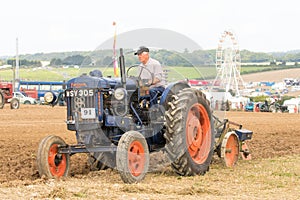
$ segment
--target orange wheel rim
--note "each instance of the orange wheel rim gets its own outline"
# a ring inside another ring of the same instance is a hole
[[[204,106],[200,104],[194,104],[190,109],[187,116],[186,127],[186,139],[188,151],[190,155],[194,162],[201,164],[205,162],[206,161],[210,151],[211,145],[211,139],[210,120],[207,112]]]
[[[136,177],[140,175],[143,172],[145,164],[145,160],[146,160],[144,148],[141,142],[137,141],[135,141],[131,143],[131,144],[128,151],[128,161],[129,169],[131,174]]]
[[[60,154],[58,157],[58,145],[56,144],[54,144],[50,147],[48,155],[48,159],[49,169],[52,175],[58,177],[59,177],[63,176],[66,170],[67,166],[66,155],[64,154]]]
[[[233,134],[231,134],[228,139],[226,144],[225,155],[226,166],[231,167],[233,167],[237,161],[238,160],[239,150],[239,146],[237,137]]]

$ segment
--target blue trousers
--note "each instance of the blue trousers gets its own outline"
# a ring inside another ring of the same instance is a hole
[[[158,99],[158,95],[159,97],[163,92],[165,89],[164,87],[160,86],[158,87],[156,87],[150,88],[149,92],[150,96],[150,108],[153,105],[157,104],[158,102],[157,103]]]

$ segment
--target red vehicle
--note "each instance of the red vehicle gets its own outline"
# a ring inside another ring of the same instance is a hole
[[[13,98],[13,84],[9,82],[0,82],[0,109],[2,109],[4,107],[5,103],[10,103],[10,108],[13,109],[18,109],[20,105],[20,103],[18,99],[17,98]]]
[[[189,80],[189,84],[192,86],[206,86],[210,83],[208,81],[200,80]]]

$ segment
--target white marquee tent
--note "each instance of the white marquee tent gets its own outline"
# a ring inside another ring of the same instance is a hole
[[[283,105],[288,107],[289,113],[295,113],[296,110],[296,113],[300,113],[300,98],[294,98],[284,101]]]

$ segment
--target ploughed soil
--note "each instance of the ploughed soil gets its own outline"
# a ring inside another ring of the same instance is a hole
[[[182,178],[173,173],[163,153],[157,153],[151,160],[151,166],[156,169],[151,172],[143,182],[135,186],[123,184],[116,170],[97,171],[91,171],[85,154],[77,154],[71,157],[70,177],[57,180],[50,180],[39,177],[36,164],[36,154],[39,143],[43,138],[49,135],[58,135],[68,143],[76,143],[74,132],[68,131],[64,121],[66,117],[66,107],[54,107],[39,105],[23,105],[17,110],[10,110],[9,105],[5,105],[4,109],[0,111],[0,195],[5,199],[19,199],[23,197],[27,199],[50,199],[54,198],[63,199],[73,198],[102,199],[110,198],[117,199],[155,199],[160,198],[179,199],[183,198],[190,199],[201,197],[220,197],[232,199],[237,197],[242,198],[265,198],[272,197],[272,186],[268,187],[263,185],[259,186],[260,190],[269,191],[260,196],[258,191],[252,195],[238,192],[251,183],[243,183],[243,179],[237,177],[229,183],[232,187],[227,188],[228,192],[224,192],[222,182],[227,180],[217,181],[218,173],[223,171],[231,177],[234,171],[225,169],[216,157],[211,165],[211,170],[204,177],[208,178],[212,185],[218,183],[219,187],[201,185],[204,178],[199,179],[195,177]],[[239,173],[239,167],[256,167],[266,160],[285,158],[296,155],[299,161],[300,149],[300,114],[278,113],[260,113],[231,111],[225,113],[224,117],[234,122],[242,124],[244,129],[253,130],[253,138],[248,142],[252,155],[252,161],[238,161],[242,163],[237,167],[236,173]],[[273,195],[274,199],[284,196],[285,191],[280,191],[280,186],[276,185],[274,192],[282,192],[280,196]],[[293,180],[299,187],[300,178],[299,173],[292,175]],[[289,190],[292,198],[299,195],[296,190],[294,193]],[[264,169],[256,169],[257,173]],[[252,187],[258,187],[256,182]],[[257,174],[250,174],[248,178]],[[238,179],[242,183],[235,183]],[[179,183],[184,180],[188,182]],[[290,183],[282,183],[285,185]],[[232,193],[235,189],[236,193]]]
[[[260,72],[243,75],[242,76],[242,77],[245,82],[257,82],[262,81],[277,82],[281,82],[286,78],[300,79],[300,68],[295,68],[293,69],[276,70],[264,72]]]

